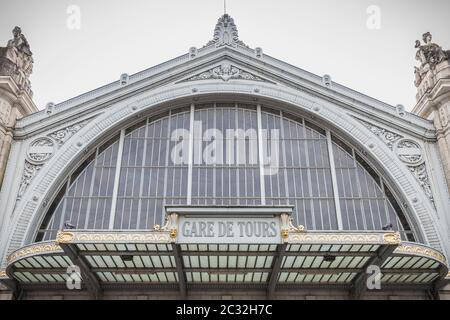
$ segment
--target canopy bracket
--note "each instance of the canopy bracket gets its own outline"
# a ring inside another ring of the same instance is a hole
[[[85,283],[86,287],[93,299],[97,300],[102,297],[102,289],[100,283],[95,274],[93,274],[85,257],[80,255],[77,248],[74,244],[64,243],[59,243],[62,249],[72,262],[72,263],[80,268],[82,278]]]
[[[186,279],[185,274],[183,268],[183,261],[182,261],[180,245],[176,244],[173,244],[173,251],[176,267],[177,272],[179,280],[179,287],[181,298],[182,299],[186,299],[187,295],[187,290]]]
[[[274,260],[272,270],[270,276],[268,285],[267,290],[267,299],[272,300],[274,297],[275,292],[279,273],[283,259],[285,251],[286,251],[287,243],[282,243],[284,244],[278,245],[278,246],[276,254]]]
[[[367,289],[367,282],[369,275],[366,270],[371,266],[376,266],[380,268],[390,255],[394,252],[397,247],[396,245],[386,245],[380,247],[377,252],[377,255],[368,260],[368,261],[363,268],[362,272],[356,276],[353,282],[352,287],[350,294],[351,299],[357,300],[361,298],[364,293]]]

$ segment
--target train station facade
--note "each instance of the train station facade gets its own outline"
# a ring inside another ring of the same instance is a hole
[[[58,104],[50,103],[40,112],[33,101],[29,78],[34,63],[30,46],[19,27],[13,30],[14,37],[0,52],[0,299],[398,299],[450,299],[448,260],[450,253],[450,53],[433,42],[429,32],[416,44],[418,65],[415,69],[418,102],[412,112],[379,101],[334,82],[329,75],[318,76],[267,55],[261,48],[250,48],[240,39],[234,20],[226,13],[217,22],[212,40],[201,48],[191,47],[186,54],[132,75],[123,74],[117,81]]]

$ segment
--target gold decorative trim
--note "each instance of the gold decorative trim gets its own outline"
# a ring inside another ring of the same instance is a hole
[[[62,244],[67,243],[137,243],[171,243],[171,237],[170,232],[157,232],[153,231],[136,233],[106,232],[103,233],[99,232],[77,232],[59,231],[57,237],[57,242]]]
[[[400,233],[396,232],[394,233],[388,233],[384,234],[383,239],[386,244],[390,244],[395,245],[393,244],[400,245],[401,243],[401,238]]]
[[[10,264],[20,259],[38,254],[50,254],[63,252],[60,246],[55,242],[47,242],[45,243],[39,243],[24,247],[14,252],[7,258],[7,262]]]
[[[56,242],[61,243],[70,243],[73,239],[74,236],[72,232],[60,231],[58,231],[56,239]]]
[[[290,232],[288,238],[288,243],[323,244],[376,244],[399,245],[401,242],[399,232],[385,233],[319,233],[297,232]]]
[[[7,279],[9,278],[6,272],[6,270],[2,270],[4,269],[0,270],[0,279]]]
[[[395,249],[394,253],[395,253],[415,255],[418,255],[433,259],[447,266],[447,262],[445,257],[443,254],[436,250],[428,247],[417,244],[409,243],[404,243]]]

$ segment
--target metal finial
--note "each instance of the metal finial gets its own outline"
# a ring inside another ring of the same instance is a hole
[[[224,0],[224,14],[228,13],[226,11],[226,0]]]

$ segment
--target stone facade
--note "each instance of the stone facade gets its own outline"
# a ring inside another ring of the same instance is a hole
[[[1,187],[9,156],[11,146],[13,139],[15,125],[17,120],[23,117],[39,111],[32,100],[32,95],[31,86],[29,78],[32,72],[33,64],[33,60],[29,45],[25,37],[18,26],[13,29],[13,38],[8,43],[6,47],[0,47],[0,187]]]
[[[417,97],[417,104],[412,112],[422,117],[432,119],[436,130],[437,143],[448,186],[450,189],[450,51],[445,51],[439,46],[431,42],[432,38],[430,33],[425,33],[423,37],[425,45],[420,45],[420,41],[415,42],[418,49],[416,58],[420,62],[420,66],[415,68],[416,79],[415,84],[418,90]]]
[[[236,24],[228,14],[218,20],[212,41],[201,49],[191,48],[187,54],[134,75],[123,77],[116,82],[57,105],[49,104],[46,109],[39,112],[33,102],[29,77],[32,71],[33,59],[28,43],[18,27],[13,30],[14,37],[5,48],[0,48],[0,186],[3,182],[0,204],[0,269],[5,268],[7,255],[34,240],[38,228],[62,182],[85,158],[87,153],[121,128],[153,112],[162,111],[170,104],[190,101],[202,102],[212,98],[222,101],[229,100],[275,102],[290,112],[302,114],[340,132],[369,159],[376,169],[392,184],[419,241],[444,253],[448,260],[450,253],[450,206],[449,202],[450,170],[450,69],[449,54],[431,41],[431,35],[424,34],[424,44],[416,43],[420,65],[416,68],[417,104],[412,114],[403,109],[385,104],[333,82],[330,76],[321,77],[284,63],[263,53],[261,48],[251,49],[239,40]],[[277,291],[276,299],[349,299],[348,291],[313,290]],[[218,290],[213,292],[189,291],[188,299],[264,299],[267,292],[250,290],[245,292]],[[104,299],[178,299],[177,292],[105,292]],[[23,299],[88,299],[87,293],[60,291],[25,291]],[[376,292],[366,295],[365,299],[430,299],[430,294],[420,291],[393,291],[389,292]],[[0,299],[12,299],[12,294],[4,287],[0,287]],[[441,292],[441,298],[449,298],[449,289]]]

